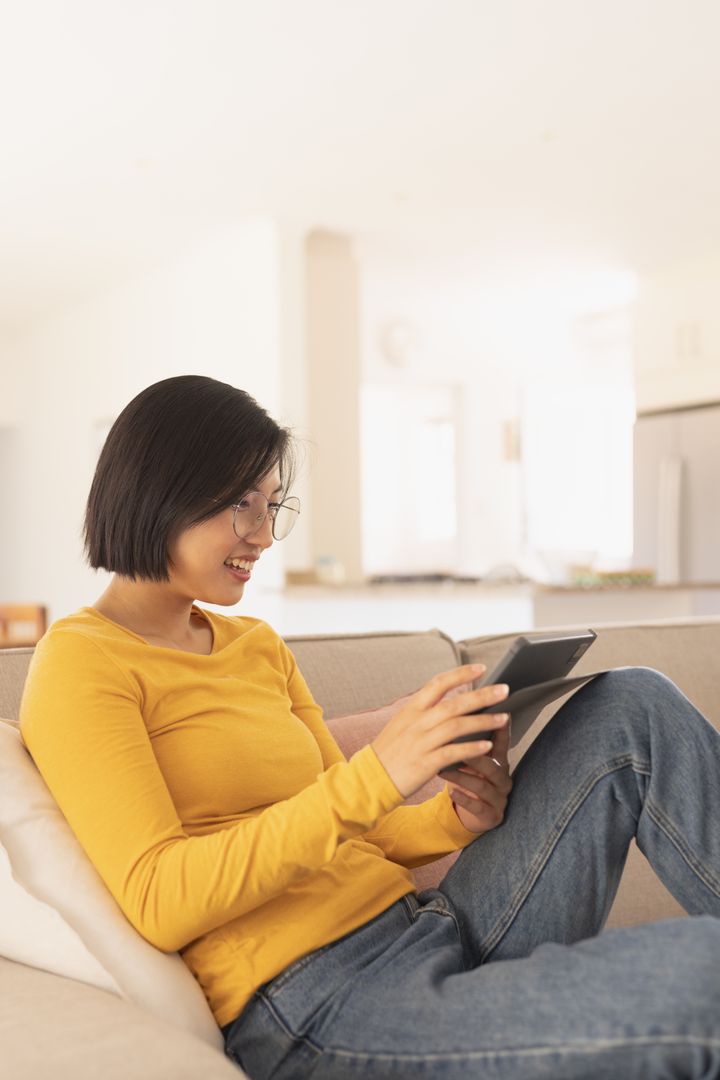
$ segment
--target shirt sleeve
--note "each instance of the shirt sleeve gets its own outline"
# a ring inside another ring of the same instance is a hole
[[[477,838],[478,834],[466,829],[456,814],[447,786],[443,790],[421,803],[401,806],[384,815],[377,825],[364,834],[365,839],[380,847],[388,859],[408,868],[412,868],[423,865],[466,846]]]
[[[293,713],[309,728],[316,740],[320,749],[324,766],[327,768],[335,764],[346,761],[345,756],[325,723],[322,708],[316,703],[292,652],[282,638],[278,635],[277,642],[287,681],[287,689]]]
[[[368,745],[346,762],[341,754],[305,790],[221,831],[192,837],[184,830],[153,751],[142,713],[142,690],[97,642],[73,630],[51,630],[35,650],[21,704],[21,734],[28,750],[75,835],[129,921],[152,944],[165,951],[177,951],[199,937],[271,899],[331,861],[342,842],[365,833],[403,798]]]
[[[407,868],[411,868],[423,865],[468,845],[478,834],[465,829],[456,813],[446,784],[443,791],[419,804],[402,805],[383,816],[376,825],[364,834],[364,839],[378,846],[387,858]],[[324,721],[321,708],[315,701],[291,651],[280,637],[279,639],[293,711],[312,731],[319,745],[326,766],[346,760],[340,748]]]

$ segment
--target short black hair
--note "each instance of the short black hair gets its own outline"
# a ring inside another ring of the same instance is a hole
[[[288,492],[296,471],[295,444],[291,429],[279,426],[247,392],[206,376],[186,375],[167,378],[146,388],[125,407],[112,425],[99,457],[86,506],[83,533],[86,556],[90,566],[137,579],[168,581],[168,542],[182,530],[214,516],[257,487],[272,468],[278,465],[284,497]]]

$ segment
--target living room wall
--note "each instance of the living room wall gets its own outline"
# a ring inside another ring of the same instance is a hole
[[[180,259],[53,314],[0,341],[3,375],[0,420],[3,483],[0,594],[5,602],[46,602],[52,620],[95,600],[107,584],[108,575],[90,570],[83,561],[80,533],[85,502],[101,443],[107,428],[127,402],[144,387],[168,376],[186,373],[206,374],[244,388],[281,422],[302,426],[304,404],[296,343],[302,340],[291,320],[300,318],[298,306],[286,302],[301,268],[297,237],[267,217],[256,217],[229,227]],[[294,548],[277,544],[258,570],[258,582],[273,586],[283,580],[283,561],[292,550],[303,564],[303,530],[299,527],[293,537]]]

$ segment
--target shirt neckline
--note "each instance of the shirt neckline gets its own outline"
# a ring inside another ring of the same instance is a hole
[[[163,649],[167,651],[177,652],[193,656],[210,656],[215,654],[217,642],[215,628],[207,612],[193,603],[190,609],[202,617],[209,627],[212,635],[212,647],[210,653],[199,653],[192,650],[177,648],[179,647],[166,646],[153,643],[135,632],[111,619],[100,611],[90,605],[85,606],[81,610],[89,613],[94,617],[98,618],[119,630],[131,636],[151,648]]]

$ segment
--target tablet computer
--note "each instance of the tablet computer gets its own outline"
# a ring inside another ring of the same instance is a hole
[[[486,685],[507,683],[511,693],[535,684],[566,676],[593,643],[597,635],[589,629],[582,632],[554,632],[528,636],[519,636],[496,666],[475,685],[474,690]],[[493,705],[477,711],[492,711]]]
[[[597,634],[590,629],[580,632],[553,632],[519,636],[496,666],[485,676],[473,683],[473,690],[484,686],[504,683],[509,686],[509,693],[506,698],[467,715],[510,712],[512,720],[513,695],[518,695],[518,704],[532,697],[529,688],[565,677],[595,641]],[[451,742],[468,742],[483,737],[484,732],[480,728],[478,732],[459,737]],[[492,739],[494,732],[489,731],[486,736]],[[517,693],[527,689],[526,695]],[[560,691],[556,690],[553,696],[557,697]]]

